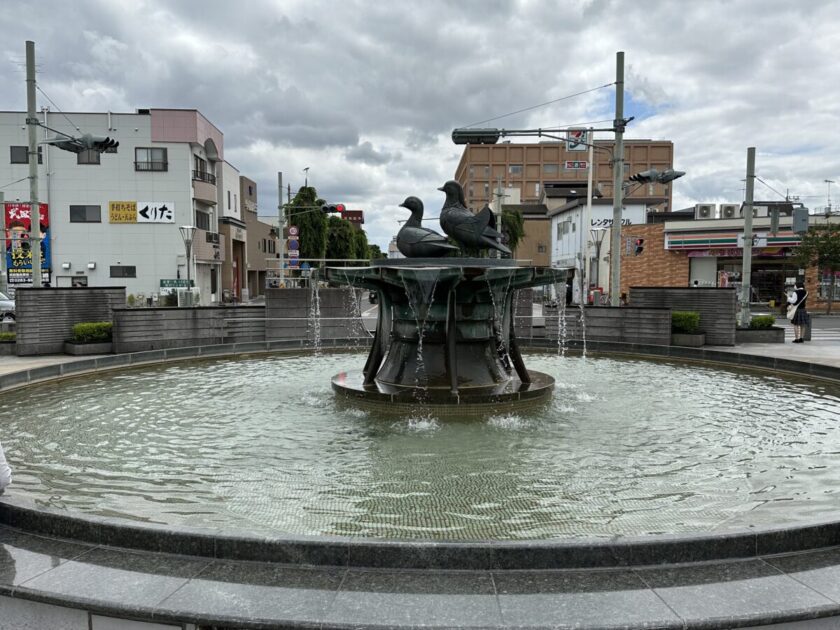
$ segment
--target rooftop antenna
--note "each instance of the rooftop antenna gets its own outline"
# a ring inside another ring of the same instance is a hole
[[[832,213],[831,193],[830,192],[831,188],[831,184],[836,182],[833,180],[825,179],[824,181],[827,185],[827,205],[825,209],[825,215],[828,216]]]

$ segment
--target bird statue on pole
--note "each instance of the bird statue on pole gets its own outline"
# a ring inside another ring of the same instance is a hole
[[[446,200],[440,213],[440,223],[444,232],[464,248],[495,249],[503,253],[510,255],[512,251],[500,242],[502,235],[496,229],[496,222],[495,217],[490,208],[486,207],[474,215],[466,206],[463,189],[457,181],[451,180],[438,189],[446,193]]]
[[[412,214],[397,234],[397,249],[408,258],[431,257],[440,257],[454,251],[458,252],[458,247],[448,243],[446,237],[430,229],[424,228],[421,223],[424,210],[424,206],[421,200],[414,196],[408,196],[400,206],[408,209]]]

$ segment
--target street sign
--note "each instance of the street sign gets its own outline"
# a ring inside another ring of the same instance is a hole
[[[290,226],[288,229],[288,233],[290,237],[298,236],[299,232],[299,228],[296,226]]]
[[[299,264],[299,260],[296,258],[290,258],[289,263],[289,267],[292,268],[298,268]]]
[[[305,261],[301,264],[301,269],[304,270],[308,270],[311,268],[310,263],[309,263]]]
[[[584,170],[588,169],[588,161],[573,161],[565,161],[565,170]]]
[[[299,241],[296,239],[290,238],[288,241],[288,249],[291,250],[298,250],[299,248]]]
[[[299,257],[299,250],[295,249],[289,249],[288,252],[288,257],[291,259],[295,258],[295,259]]]
[[[569,151],[585,151],[589,148],[586,146],[587,140],[587,129],[567,129],[566,150]]]

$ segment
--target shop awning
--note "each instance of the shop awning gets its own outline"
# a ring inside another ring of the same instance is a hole
[[[665,233],[665,250],[692,250],[727,249],[740,248],[743,232],[739,231],[731,232],[689,232]],[[755,249],[764,248],[775,248],[795,246],[799,244],[801,240],[799,235],[789,231],[782,231],[775,235],[768,234],[765,230],[754,234],[754,245]]]

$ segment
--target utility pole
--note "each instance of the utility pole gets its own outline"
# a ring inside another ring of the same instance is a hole
[[[750,147],[747,151],[747,162],[746,185],[744,209],[744,236],[741,281],[740,312],[739,327],[748,327],[750,322],[750,304],[751,288],[750,284],[751,272],[752,239],[753,235],[752,229],[755,168],[755,147]]]
[[[623,196],[624,162],[624,148],[623,135],[625,122],[623,118],[624,66],[624,53],[620,50],[616,55],[616,85],[614,130],[615,128],[615,142],[613,154],[614,184],[613,195],[614,199],[613,210],[613,220],[611,228],[610,261],[610,306],[619,306],[620,294],[621,235]]]
[[[286,251],[285,228],[285,223],[286,219],[285,212],[285,207],[282,199],[283,195],[283,179],[282,172],[278,172],[278,234],[279,246],[278,248],[280,264],[280,282],[282,287],[285,287],[285,255]]]
[[[493,211],[495,215],[497,224],[496,228],[501,234],[502,228],[502,199],[504,195],[501,177],[497,177],[497,185],[495,195],[495,199],[492,201],[494,206]],[[501,253],[495,250],[489,253],[492,258],[501,258]]]
[[[42,287],[41,268],[41,243],[40,220],[40,206],[38,196],[38,172],[37,133],[39,125],[36,116],[36,83],[34,42],[26,40],[26,73],[27,95],[27,112],[26,123],[28,131],[28,151],[30,190],[30,245],[32,276],[32,286],[38,288]]]
[[[580,298],[582,306],[588,304],[589,274],[589,243],[591,224],[591,215],[593,192],[594,150],[594,133],[591,127],[588,133],[588,156],[587,193],[587,201],[584,216],[583,224],[581,227],[581,235],[583,239],[581,274],[581,294]]]

